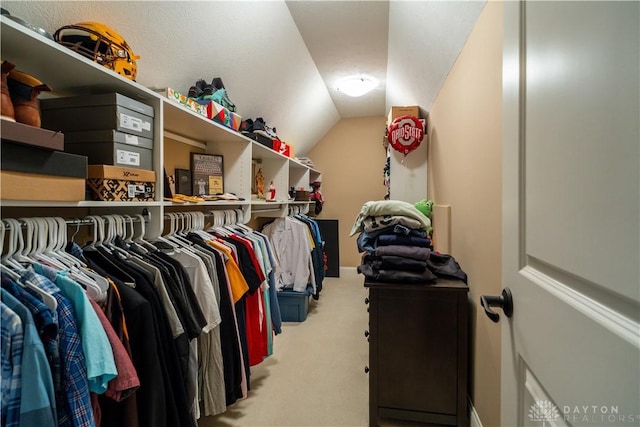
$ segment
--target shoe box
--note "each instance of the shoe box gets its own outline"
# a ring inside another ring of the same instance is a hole
[[[0,161],[0,199],[7,200],[81,201],[85,199],[85,181],[87,177],[88,161],[86,156],[78,155],[36,146],[18,143],[5,139],[5,129],[3,128],[1,148],[2,154]]]
[[[403,116],[408,115],[419,118],[420,114],[419,110],[419,106],[392,106],[389,111],[387,118],[387,124],[389,125],[397,118]]]
[[[273,139],[259,132],[243,132],[243,135],[251,139],[256,141],[270,149],[275,151],[287,157],[291,157],[291,146],[282,141],[278,139]]]
[[[274,150],[274,140],[271,138],[267,136],[257,132],[243,132],[243,136],[244,135],[249,138],[256,141],[270,149]]]
[[[45,149],[64,151],[64,135],[63,133],[40,128],[25,124],[5,119],[0,120],[1,137],[2,141],[8,141],[15,143],[39,147]]]
[[[108,201],[153,201],[155,197],[155,184],[156,176],[154,171],[108,165],[89,165],[87,182],[88,196],[89,200]]]
[[[242,117],[212,100],[197,100],[196,102],[200,105],[206,108],[207,117],[232,129],[238,131],[242,121]]]
[[[101,164],[149,170],[153,169],[153,140],[139,136],[114,130],[96,130],[98,131],[65,132],[65,151],[87,156],[90,165],[96,165]]]
[[[51,130],[67,132],[105,130],[114,130],[153,140],[154,134],[154,111],[153,107],[117,93],[89,95],[44,99],[40,101],[42,121],[42,127]]]
[[[215,121],[237,131],[239,130],[242,119],[240,115],[230,111],[226,108],[212,100],[198,100],[190,98],[172,88],[155,90],[160,94],[190,110],[207,118]]]

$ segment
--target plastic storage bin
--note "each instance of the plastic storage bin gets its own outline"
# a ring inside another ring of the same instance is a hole
[[[306,292],[298,292],[290,290],[286,290],[277,292],[278,302],[281,314],[281,318],[283,322],[301,322],[305,320],[307,316],[311,291],[308,287]]]

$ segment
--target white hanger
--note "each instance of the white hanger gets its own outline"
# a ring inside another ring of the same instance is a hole
[[[61,258],[65,258],[71,266],[82,267],[86,267],[86,264],[81,260],[66,252],[65,248],[68,242],[67,237],[67,223],[63,218],[59,217],[55,217],[54,219],[58,224],[58,245],[54,249],[54,253],[58,254]]]
[[[13,259],[16,249],[16,245],[18,240],[18,236],[22,234],[20,222],[18,220],[11,218],[3,220],[10,225],[8,241],[9,241],[9,249],[6,255],[2,259],[2,263],[4,266],[4,270],[7,271],[9,267],[13,267],[15,272],[19,275],[17,281],[15,282],[31,289],[41,297],[43,302],[50,310],[55,311],[57,308],[57,301],[55,297],[28,280],[22,280],[19,274],[25,270],[17,261]]]
[[[66,266],[59,261],[52,258],[45,253],[49,245],[49,225],[44,218],[34,218],[37,225],[36,231],[38,236],[37,245],[32,256],[35,260],[60,270],[65,270]],[[51,237],[56,235],[54,232]]]
[[[144,216],[140,214],[136,214],[135,217],[139,219],[140,229],[140,234],[132,238],[133,242],[138,244],[138,246],[148,251],[154,252],[158,249],[150,243],[145,240],[144,241],[144,237],[146,232],[146,225]]]
[[[13,218],[8,218],[3,220],[8,225],[9,231],[8,241],[9,245],[7,252],[2,258],[2,263],[19,271],[23,271],[24,267],[20,262],[30,265],[34,260],[24,257],[18,259],[15,257],[22,249],[20,245],[22,237],[21,224],[19,221]]]
[[[0,267],[1,271],[5,273],[12,279],[17,282],[19,281],[20,275],[15,271],[3,263],[0,263]],[[7,226],[4,221],[0,221],[0,255],[4,249],[5,233]]]
[[[65,252],[63,248],[66,244],[66,222],[61,218],[47,217],[43,219],[47,222],[49,229],[49,245],[44,249],[44,254],[60,262],[68,269],[80,265],[75,258]]]

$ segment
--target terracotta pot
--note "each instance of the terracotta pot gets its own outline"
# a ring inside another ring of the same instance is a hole
[[[6,60],[2,62],[1,69],[1,108],[0,113],[3,119],[15,121],[14,107],[11,99],[10,94],[8,87],[8,74],[14,69],[15,65],[10,62]]]
[[[8,77],[8,85],[14,109],[15,121],[36,127],[41,127],[40,105],[37,96],[44,91],[51,91],[51,88],[28,74],[15,69]]]

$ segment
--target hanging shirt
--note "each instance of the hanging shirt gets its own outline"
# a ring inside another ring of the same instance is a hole
[[[62,405],[58,406],[58,425],[71,425],[77,427],[94,427],[95,423],[90,400],[85,357],[82,347],[82,341],[78,331],[74,309],[71,303],[49,279],[30,270],[25,270],[21,275],[21,281],[29,281],[52,295],[56,299],[59,328],[59,345],[61,365],[61,388],[63,395]]]
[[[279,218],[264,227],[263,232],[269,239],[278,262],[279,268],[276,272],[276,282],[278,290],[288,287],[293,287],[293,291],[304,292],[309,284],[311,273],[310,267],[311,263],[311,239],[309,235],[309,231],[306,225],[290,217]]]
[[[2,418],[2,426],[13,427],[19,427],[20,417],[21,391],[22,361],[24,332],[22,322],[19,316],[4,303],[0,303],[1,323],[0,327],[1,333],[1,352],[2,378],[1,382],[2,398],[1,416]]]
[[[22,322],[24,331],[23,341],[22,372],[20,408],[20,425],[27,426],[52,427],[57,426],[57,421],[55,395],[51,373],[44,348],[41,340],[38,335],[33,318],[29,310],[6,290],[1,289],[2,301],[5,304],[19,316]]]
[[[39,336],[44,346],[51,373],[54,389],[56,396],[56,402],[61,402],[60,367],[60,361],[58,335],[58,328],[57,313],[50,310],[43,302],[33,295],[25,288],[15,282],[6,276],[2,276],[2,289],[6,290],[26,307],[31,313],[34,319]],[[60,411],[59,405],[56,411]]]
[[[82,341],[82,346],[86,362],[89,390],[97,394],[105,393],[109,381],[117,376],[117,372],[112,349],[105,331],[95,311],[91,305],[84,289],[78,283],[66,276],[66,272],[62,272],[35,262],[32,266],[36,272],[46,277],[57,285],[73,306],[79,331]]]
[[[107,397],[119,402],[128,397],[139,388],[140,382],[130,356],[114,330],[113,327],[96,301],[89,299],[90,302],[95,311],[112,347],[114,359],[118,373],[117,377],[110,381],[107,389],[105,393]]]

